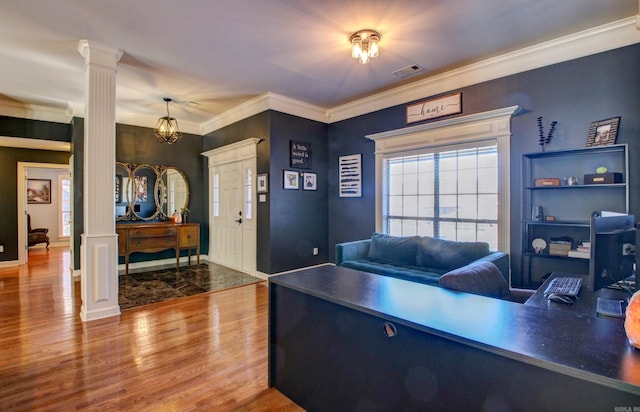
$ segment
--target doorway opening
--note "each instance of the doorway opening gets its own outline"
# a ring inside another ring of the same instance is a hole
[[[49,247],[63,246],[73,251],[70,247],[70,240],[72,236],[71,208],[72,198],[71,178],[69,172],[71,166],[62,164],[26,162],[18,162],[17,172],[18,178],[17,196],[18,214],[17,218],[18,228],[18,265],[27,264],[29,257],[29,246],[27,228],[27,218],[29,214],[32,227],[44,228],[48,229],[47,234],[50,242]],[[48,192],[46,196],[35,199],[28,196],[28,191],[34,189],[29,185]],[[45,247],[39,244],[35,247]]]

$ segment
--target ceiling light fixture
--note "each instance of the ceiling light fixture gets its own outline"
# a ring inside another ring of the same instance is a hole
[[[381,35],[379,32],[369,29],[363,29],[351,34],[349,38],[352,46],[352,57],[358,59],[359,63],[366,64],[369,62],[370,58],[377,57],[379,53],[378,43],[381,39]]]
[[[176,118],[170,117],[169,110],[169,103],[173,100],[170,98],[166,98],[166,97],[162,99],[166,102],[167,112],[167,116],[162,117],[159,119],[155,129],[153,131],[154,136],[162,143],[166,143],[171,144],[175,143],[180,140],[182,136],[178,128],[178,124]]]

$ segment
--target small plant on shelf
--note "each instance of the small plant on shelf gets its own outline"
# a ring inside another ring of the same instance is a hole
[[[544,128],[542,122],[542,116],[537,118],[539,133],[539,145],[541,146],[543,153],[545,150],[547,145],[551,142],[555,128],[558,122],[553,120],[550,125],[550,129],[547,135],[545,137]]]

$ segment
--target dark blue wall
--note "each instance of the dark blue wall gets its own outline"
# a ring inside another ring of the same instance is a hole
[[[206,199],[206,187],[204,183],[205,161],[202,155],[202,136],[184,133],[181,140],[171,145],[158,142],[152,133],[152,129],[130,125],[116,124],[116,161],[140,164],[144,163],[154,165],[176,167],[184,173],[188,181],[190,193],[188,205],[190,210],[189,221],[201,224],[200,242],[202,254],[208,252],[208,217]],[[175,258],[175,252],[170,250],[156,254],[131,254],[130,262],[151,260],[161,258]],[[142,205],[142,212],[146,208],[156,208],[153,198],[149,196],[148,201]],[[155,183],[155,177],[148,182],[148,190],[151,192]],[[186,257],[187,251],[182,252]],[[124,263],[124,257],[120,261]]]
[[[274,273],[327,262],[329,254],[328,247],[328,230],[327,143],[327,125],[278,112],[271,112],[270,188],[269,192],[270,212],[270,233],[269,242],[271,260],[267,273]],[[317,173],[317,191],[297,190],[284,190],[283,185],[284,170]],[[290,144],[292,140],[310,144],[312,156],[311,169],[291,168],[290,163]],[[315,246],[319,249],[318,255],[311,254]]]
[[[204,137],[203,146],[205,151],[252,137],[263,139],[258,145],[257,173],[268,173],[269,178],[267,202],[257,202],[258,230],[257,270],[269,274],[316,264],[328,262],[327,179],[327,125],[325,124],[274,111],[266,111],[213,132]],[[318,191],[283,190],[283,170],[293,170],[316,173],[318,182]],[[289,160],[289,145],[292,140],[310,143],[312,151],[312,170],[290,168]],[[314,247],[318,247],[320,253],[315,256],[311,253]]]
[[[511,256],[513,285],[521,285],[520,265],[522,207],[521,202],[522,192],[521,183],[522,153],[539,152],[537,118],[542,115],[546,128],[553,119],[558,121],[555,136],[547,150],[558,150],[585,146],[589,126],[591,122],[618,116],[622,117],[617,142],[629,144],[630,160],[630,212],[640,216],[640,190],[637,183],[640,176],[637,159],[640,154],[640,144],[638,140],[640,125],[640,44],[627,47],[486,82],[461,89],[463,97],[463,115],[487,111],[517,105],[523,109],[512,121],[511,158]],[[330,153],[329,158],[329,244],[368,238],[375,229],[375,185],[374,144],[365,135],[406,127],[405,116],[405,104],[329,125],[328,133]],[[338,156],[363,152],[363,198],[339,198],[336,184]],[[336,259],[332,250],[330,260]]]

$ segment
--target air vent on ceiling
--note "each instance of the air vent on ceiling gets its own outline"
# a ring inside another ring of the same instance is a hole
[[[399,78],[406,78],[415,74],[425,71],[426,70],[422,67],[416,64],[399,69],[391,73],[395,76]]]

